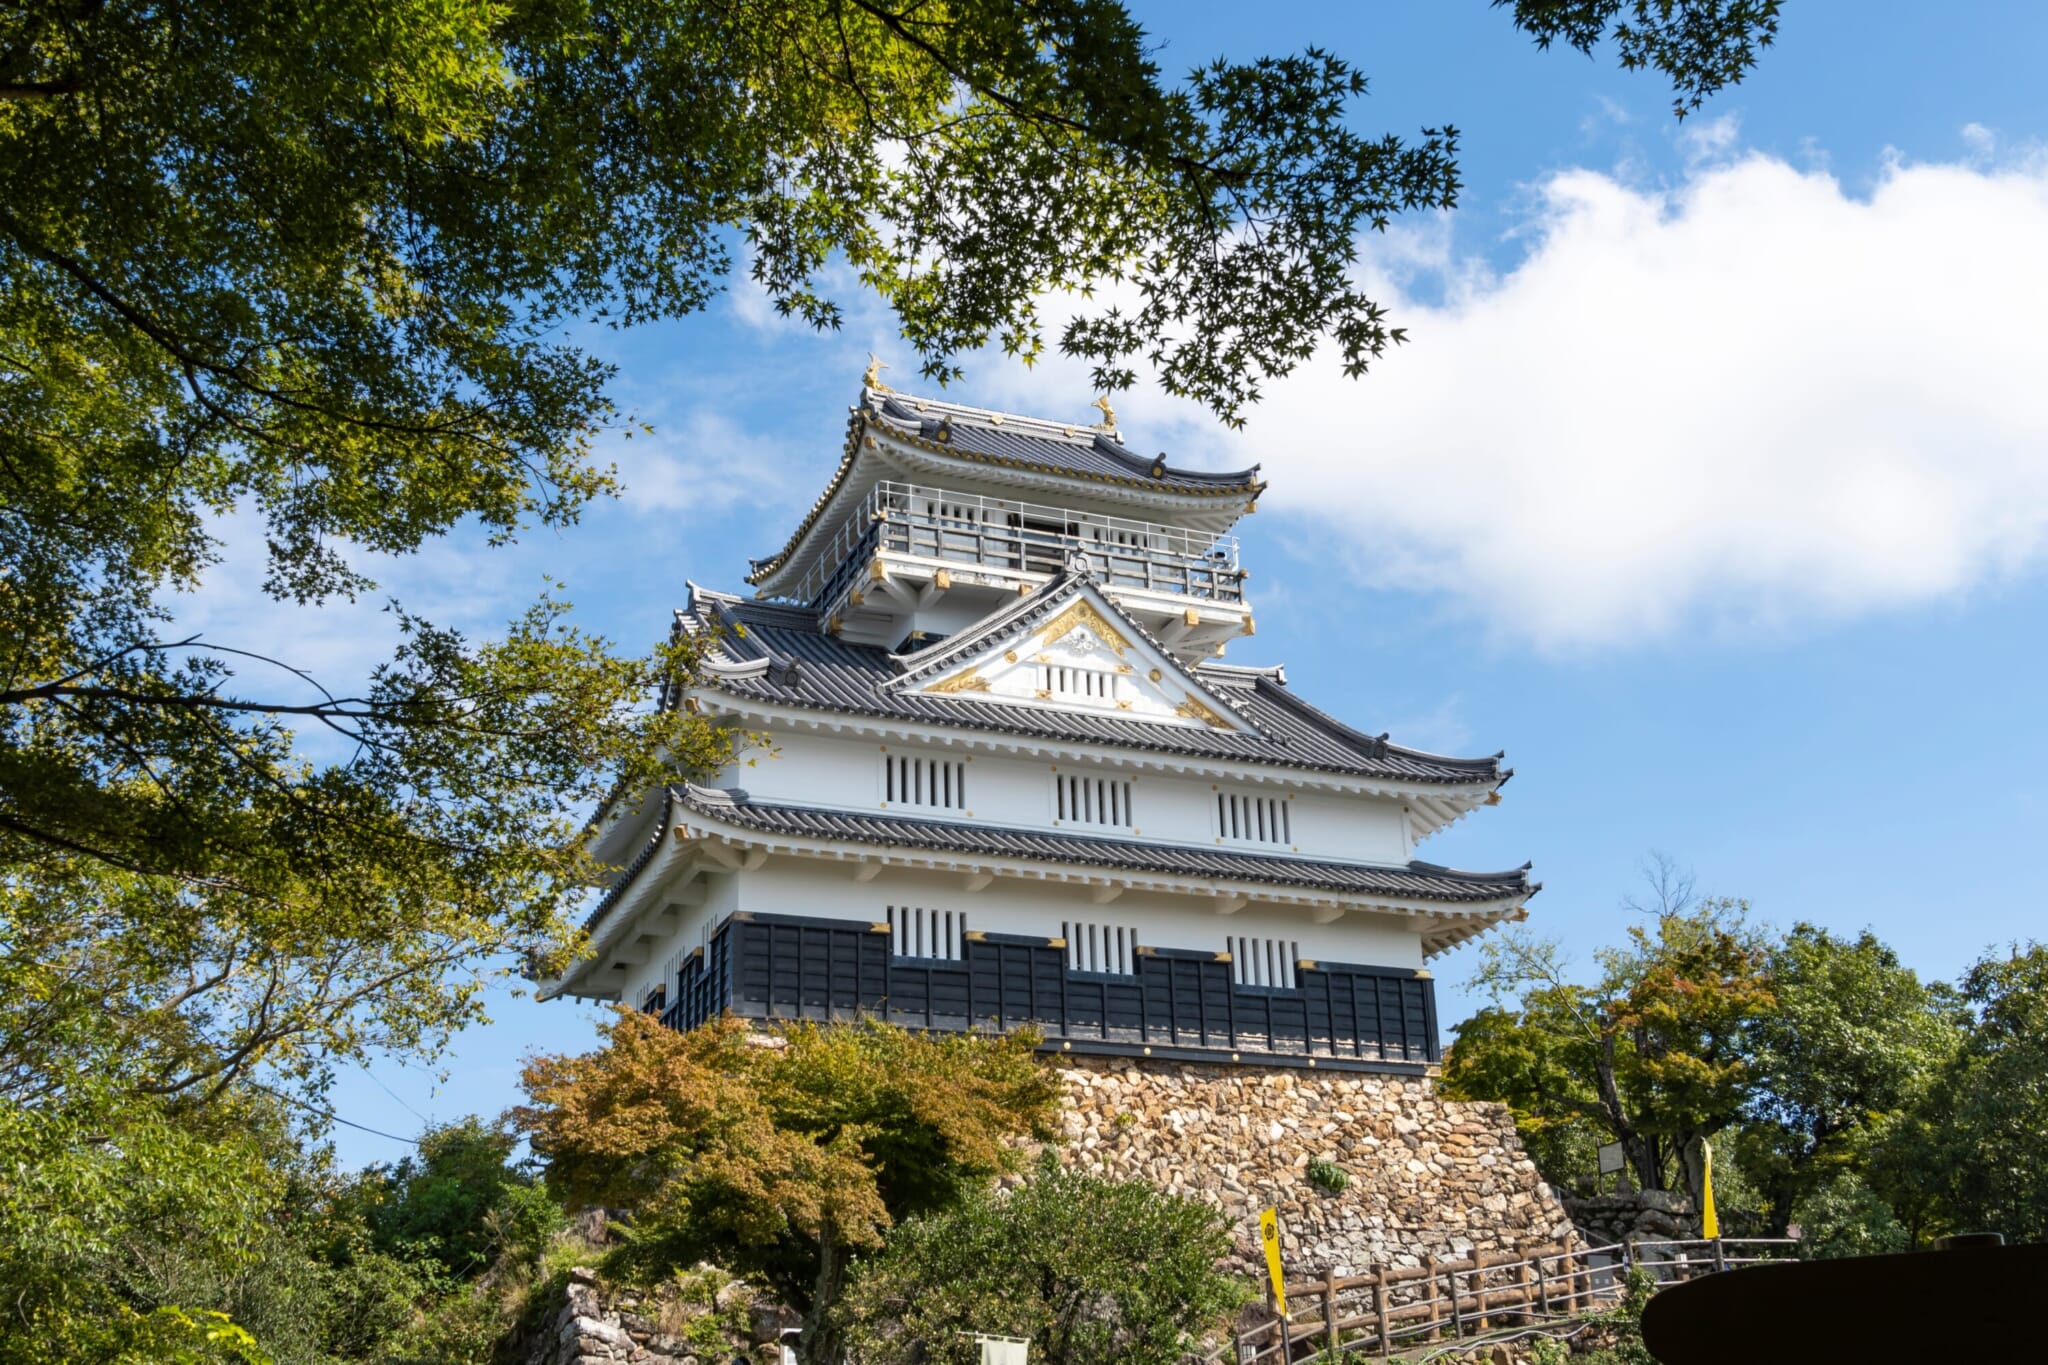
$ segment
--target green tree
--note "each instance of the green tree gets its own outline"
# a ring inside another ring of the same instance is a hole
[[[2012,1241],[2048,1241],[2048,1081],[2048,946],[2032,942],[2003,956],[1980,959],[1965,975],[1959,989],[1970,1016],[1964,1043],[1927,1097],[1925,1128],[1933,1159],[1921,1174],[1945,1193],[1949,1226],[1956,1230],[1995,1229]]]
[[[57,1103],[0,1109],[0,1362],[260,1360],[254,1341],[214,1303],[220,1287],[254,1260],[253,1245],[284,1184],[271,1148],[277,1138],[273,1118],[222,1105],[202,1124],[186,1121],[159,1100],[88,1082],[72,1087]]]
[[[1754,1092],[1737,1147],[1743,1170],[1764,1194],[1770,1236],[1782,1236],[1802,1204],[1825,1186],[1862,1165],[1871,1144],[1919,1100],[1960,1039],[1943,991],[1930,991],[1893,951],[1867,930],[1852,940],[1801,922],[1771,947],[1767,965],[1777,1006],[1757,1017],[1751,1030]],[[1851,1190],[1829,1204],[1830,1219],[1864,1208],[1869,1193]]]
[[[450,1274],[471,1277],[490,1266],[514,1235],[533,1239],[536,1231],[516,1225],[535,1205],[526,1195],[534,1182],[513,1160],[517,1137],[471,1117],[451,1124],[429,1126],[419,1139],[417,1156],[406,1156],[393,1166],[371,1168],[360,1180],[368,1196],[367,1219],[374,1246],[380,1251],[432,1258]]]
[[[801,1351],[809,1362],[837,1361],[841,1355],[836,1313],[852,1261],[881,1245],[885,1231],[903,1218],[942,1210],[1018,1162],[1017,1139],[1050,1139],[1058,1086],[1034,1058],[1034,1036],[921,1035],[883,1024],[787,1026],[765,1044],[734,1018],[682,1034],[623,1009],[606,1027],[606,1046],[590,1054],[532,1059],[521,1080],[532,1103],[515,1112],[554,1187],[573,1203],[627,1210],[631,1238],[619,1262],[642,1276],[660,1276],[703,1260],[764,1281],[804,1317]]]
[[[1754,1081],[1749,1038],[1753,1025],[1775,1005],[1761,936],[1746,923],[1746,904],[1729,900],[1694,901],[1689,882],[1660,860],[1652,874],[1659,893],[1647,925],[1630,925],[1626,945],[1599,953],[1600,979],[1591,986],[1572,982],[1557,944],[1514,933],[1488,943],[1475,981],[1492,994],[1495,1003],[1459,1027],[1444,1064],[1444,1086],[1452,1096],[1505,1102],[1539,1154],[1578,1153],[1584,1144],[1557,1134],[1589,1132],[1620,1145],[1641,1189],[1681,1189],[1697,1199],[1700,1185],[1699,1144],[1730,1127],[1744,1114]],[[1578,1171],[1546,1169],[1546,1177],[1565,1186]]]
[[[1142,1182],[1109,1180],[1064,1168],[1049,1150],[1034,1176],[1014,1191],[977,1190],[946,1211],[906,1221],[890,1231],[884,1249],[856,1269],[845,1301],[850,1358],[864,1365],[896,1365],[921,1360],[969,1365],[978,1358],[970,1340],[975,1331],[1030,1338],[1030,1357],[1054,1365],[1171,1365],[1187,1358],[1202,1335],[1244,1303],[1245,1283],[1217,1269],[1230,1247],[1228,1228],[1210,1206],[1161,1192]]]

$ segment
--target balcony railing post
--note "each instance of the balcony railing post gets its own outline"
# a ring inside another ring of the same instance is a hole
[[[1056,572],[1078,554],[1106,582],[1222,602],[1242,602],[1237,540],[1165,525],[1026,502],[1004,500],[885,480],[878,483],[826,542],[828,547],[790,596],[822,610],[838,598],[876,545],[893,551],[1035,572]]]

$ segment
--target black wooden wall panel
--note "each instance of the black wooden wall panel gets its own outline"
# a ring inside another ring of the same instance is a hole
[[[959,961],[894,956],[888,935],[865,923],[793,916],[743,915],[729,919],[683,967],[664,1023],[693,1028],[727,1009],[754,1018],[850,1019],[866,1013],[921,1030],[1010,1029],[1033,1023],[1054,1040],[1197,1050],[1257,1060],[1262,1056],[1415,1065],[1439,1060],[1432,980],[1397,969],[1303,963],[1294,989],[1236,986],[1228,962],[1206,953],[1166,950],[1141,952],[1131,976],[1067,971],[1064,951],[1045,939],[985,933],[965,942]]]

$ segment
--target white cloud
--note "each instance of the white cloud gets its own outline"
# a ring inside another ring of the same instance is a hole
[[[795,451],[781,441],[746,428],[720,413],[706,410],[654,421],[655,431],[612,442],[604,453],[618,470],[622,506],[636,514],[668,518],[722,515],[742,506],[754,511],[777,508],[811,496],[815,490],[790,484],[804,468]]]
[[[1264,507],[1320,522],[1360,580],[1447,598],[1508,635],[1557,650],[1612,645],[1689,627],[1792,626],[1939,600],[2039,565],[2048,541],[2048,181],[2044,165],[1886,165],[1866,197],[1854,197],[1825,172],[1754,154],[1696,166],[1677,188],[1644,188],[1592,170],[1563,171],[1541,186],[1527,256],[1502,274],[1453,268],[1440,305],[1416,303],[1399,284],[1416,255],[1409,249],[1382,291],[1414,339],[1356,384],[1325,358],[1271,387],[1247,434],[1226,444],[1264,462],[1273,486]]]

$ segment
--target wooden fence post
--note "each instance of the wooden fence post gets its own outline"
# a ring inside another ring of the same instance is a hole
[[[1440,1339],[1440,1312],[1436,1278],[1438,1272],[1436,1259],[1432,1253],[1424,1259],[1426,1276],[1424,1282],[1428,1314],[1427,1340],[1434,1342]]]
[[[1446,1269],[1445,1276],[1452,1316],[1454,1339],[1461,1339],[1465,1336],[1464,1320],[1458,1287],[1458,1275],[1455,1269]]]
[[[1388,1271],[1382,1264],[1376,1271],[1375,1303],[1378,1322],[1378,1350],[1383,1359],[1390,1354],[1390,1307],[1388,1295]]]
[[[1517,1249],[1521,1259],[1516,1269],[1517,1294],[1515,1299],[1522,1310],[1521,1317],[1525,1323],[1533,1319],[1532,1307],[1534,1299],[1531,1277],[1531,1262],[1534,1258],[1525,1248]]]
[[[1475,1250],[1473,1258],[1474,1269],[1471,1274],[1471,1288],[1475,1299],[1476,1331],[1482,1333],[1488,1329],[1487,1299],[1484,1277],[1489,1258],[1486,1253]]]
[[[1339,1351],[1340,1346],[1336,1303],[1338,1290],[1334,1264],[1326,1269],[1323,1306],[1326,1332],[1327,1349],[1334,1357]]]

